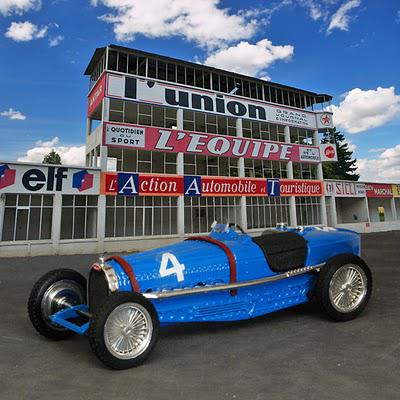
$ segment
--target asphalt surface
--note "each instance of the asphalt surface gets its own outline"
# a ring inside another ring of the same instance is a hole
[[[369,306],[358,319],[344,323],[335,323],[327,319],[311,303],[249,321],[224,324],[194,324],[163,328],[157,347],[149,360],[138,368],[122,371],[113,371],[105,368],[92,353],[86,338],[77,337],[63,342],[54,342],[44,339],[35,332],[28,319],[26,305],[31,286],[45,271],[62,267],[75,268],[84,273],[97,256],[93,255],[0,259],[0,400],[45,399],[136,399],[192,399],[304,399],[399,400],[400,394],[400,232],[370,234],[363,236],[363,256],[372,269],[374,277],[374,290]]]

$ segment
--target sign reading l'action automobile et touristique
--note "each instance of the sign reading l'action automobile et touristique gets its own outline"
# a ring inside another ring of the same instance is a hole
[[[140,77],[126,76],[115,73],[104,73],[106,82],[103,96],[171,107],[217,114],[228,116],[255,120],[310,129],[320,129],[333,128],[332,113],[327,111],[317,112],[312,112],[300,109],[268,103],[263,101],[253,100],[231,94],[224,94],[206,90],[157,81]],[[96,85],[89,94],[89,105],[95,101],[91,97],[99,98],[103,95],[100,91],[100,87]]]
[[[42,193],[50,194],[58,192],[64,194],[99,194],[100,171],[87,168],[76,168],[57,165],[41,165],[18,163],[4,163],[0,162],[0,193],[28,193],[32,194],[37,193]]]
[[[224,177],[204,176],[190,176],[132,173],[121,172],[117,173],[112,172],[102,173],[100,193],[110,195],[145,196],[259,196],[323,196],[323,186],[322,181],[253,178]]]
[[[290,161],[297,162],[320,163],[320,151],[317,146],[301,145],[247,138],[243,138],[221,135],[154,127],[104,122],[103,127],[103,144],[112,147],[141,148],[146,150],[170,152],[178,152],[216,156],[252,158],[286,162]]]

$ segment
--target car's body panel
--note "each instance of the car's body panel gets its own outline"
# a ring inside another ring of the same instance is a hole
[[[175,244],[139,253],[130,254],[123,257],[132,269],[141,293],[147,297],[154,305],[161,325],[185,322],[206,321],[231,321],[251,318],[306,302],[316,282],[315,268],[324,265],[331,257],[347,253],[360,255],[360,236],[354,232],[342,229],[326,228],[291,229],[306,240],[307,255],[304,265],[299,266],[299,274],[292,276],[274,272],[269,265],[263,251],[250,235],[238,233],[224,225],[220,225],[210,233],[209,238],[219,242],[222,246],[199,239],[188,240]],[[235,267],[235,282],[242,283],[271,277],[271,282],[244,287],[234,291],[225,289],[206,293],[195,293],[183,296],[173,296],[174,292],[205,287],[215,288],[220,285],[232,283],[232,260],[228,253],[232,254]],[[118,291],[132,291],[131,281],[126,271],[116,259],[110,259],[107,263],[107,268],[111,267],[115,272],[118,282]],[[172,293],[172,297],[164,298],[151,298],[151,293]],[[62,324],[62,312],[57,314],[57,323]],[[311,267],[313,271],[301,270],[301,267]]]

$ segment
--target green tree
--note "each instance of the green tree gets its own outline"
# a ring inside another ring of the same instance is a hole
[[[349,148],[348,143],[345,142],[345,136],[334,128],[331,133],[325,133],[322,139],[321,143],[328,143],[333,141],[336,144],[337,148],[338,161],[330,163],[323,163],[323,175],[325,179],[331,179],[358,181],[360,176],[355,172],[357,171],[356,160],[353,156],[353,152]]]
[[[49,153],[44,156],[42,163],[45,164],[62,164],[60,155],[53,149],[52,149]]]

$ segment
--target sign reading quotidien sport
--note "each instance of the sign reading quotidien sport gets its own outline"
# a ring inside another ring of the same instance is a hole
[[[312,112],[284,106],[279,106],[261,101],[249,99],[235,95],[218,93],[200,89],[193,89],[188,87],[130,76],[130,77],[113,73],[107,73],[105,96],[115,98],[185,109],[254,120],[311,129],[324,129],[333,127],[332,113],[326,111],[318,112]],[[91,91],[89,98],[93,95]],[[96,98],[101,94],[97,93]]]
[[[179,152],[203,155],[233,157],[239,157],[277,161],[316,163],[320,163],[320,150],[317,146],[302,145],[254,139],[228,136],[170,129],[111,123],[104,122],[103,127],[103,144],[112,147],[139,148],[147,150],[169,152]]]

